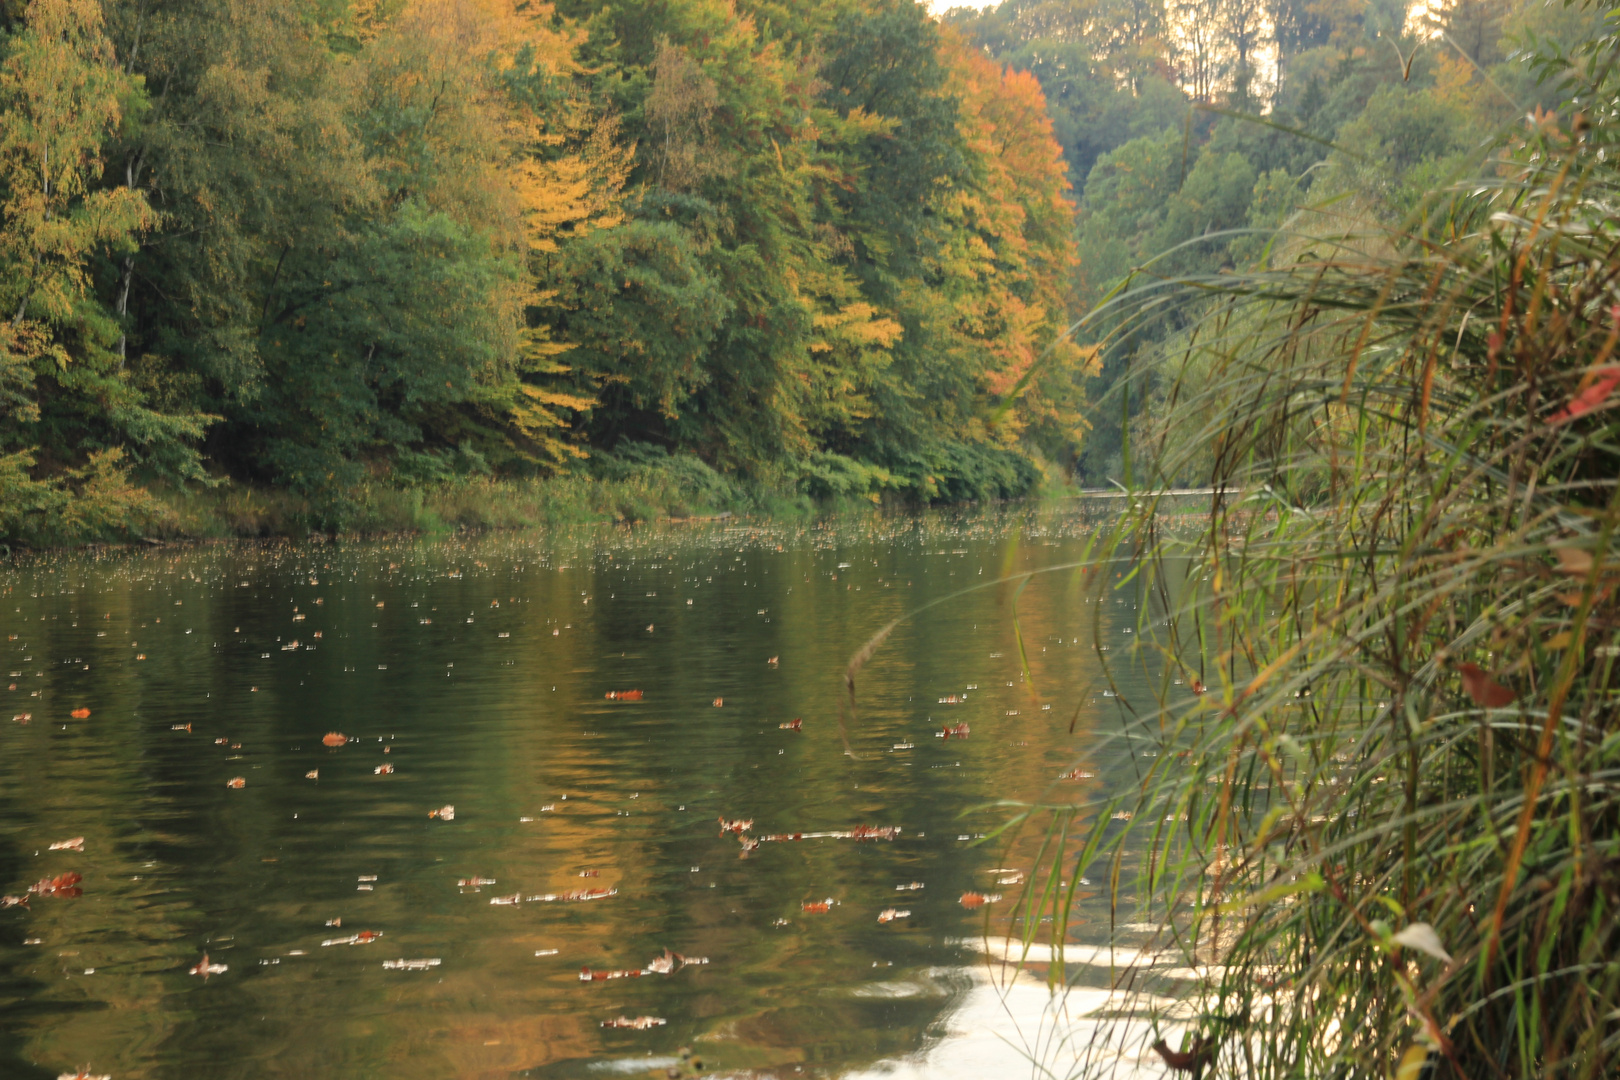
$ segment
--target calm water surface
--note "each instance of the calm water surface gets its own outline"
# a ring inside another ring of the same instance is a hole
[[[1096,752],[1114,709],[1097,684],[1092,617],[1113,649],[1129,648],[1137,598],[1127,587],[1094,609],[1078,570],[1037,577],[1017,603],[1035,686],[1022,678],[1008,583],[961,595],[900,626],[861,674],[859,718],[839,735],[841,675],[850,656],[885,623],[928,602],[1030,568],[1074,561],[1108,506],[789,527],[712,523],[400,543],[231,546],[32,558],[0,571],[6,677],[0,742],[0,892],[20,897],[39,880],[79,873],[82,895],[41,895],[0,911],[0,1077],[49,1078],[87,1064],[112,1077],[587,1077],[662,1074],[690,1047],[707,1073],[831,1077],[896,1067],[926,1051],[942,1074],[986,1075],[981,1060],[951,1060],[949,1032],[976,979],[969,940],[993,932],[995,908],[964,909],[963,892],[1004,893],[1019,852],[973,841],[1003,819],[988,799],[1096,795],[1099,785],[1129,783],[1130,759]],[[753,819],[749,837],[895,827],[896,838],[769,840],[750,852],[716,820]],[[581,972],[641,972],[666,950],[704,960],[669,972],[582,981]],[[618,1017],[665,1020],[644,1030],[603,1027]],[[1099,778],[1057,781],[1079,762]],[[1005,1076],[1030,1073],[1006,1050]],[[206,953],[217,974],[190,974]],[[80,836],[84,851],[49,849]],[[936,734],[964,722],[965,739]]]

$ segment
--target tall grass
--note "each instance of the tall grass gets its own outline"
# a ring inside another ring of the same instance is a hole
[[[1201,317],[1156,374],[1162,393],[1154,421],[1131,450],[1149,491],[1194,476],[1217,488],[1206,529],[1195,539],[1162,531],[1154,499],[1145,496],[1098,553],[1133,562],[1145,593],[1136,659],[1151,671],[1154,693],[1128,700],[1123,740],[1148,751],[1123,824],[1095,808],[1053,805],[1045,855],[1053,869],[1022,898],[1029,928],[1045,912],[1061,944],[1082,873],[1109,882],[1116,921],[1158,926],[1149,948],[1111,974],[1121,1002],[1098,1022],[1144,1053],[1166,994],[1181,999],[1179,1047],[1224,1076],[1261,1077],[1603,1077],[1620,1075],[1620,555],[1620,166],[1620,91],[1612,39],[1583,63],[1563,68],[1576,108],[1520,127],[1466,186],[1436,197],[1405,230],[1327,229],[1322,214],[1279,240],[1275,268],[1132,290],[1114,302],[1141,312],[1195,304]],[[1108,1064],[1101,1036],[1089,1063]]]

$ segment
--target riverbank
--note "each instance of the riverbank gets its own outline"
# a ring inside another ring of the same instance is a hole
[[[378,479],[319,499],[287,489],[225,478],[206,485],[142,485],[110,472],[55,500],[0,516],[0,545],[15,550],[67,548],[97,543],[185,542],[205,540],[426,535],[610,522],[664,521],[739,516],[785,520],[890,507],[983,501],[975,497],[941,498],[946,492],[914,490],[916,486],[876,469],[843,459],[773,481],[743,479],[721,473],[691,454],[622,459],[602,456],[586,469],[543,477],[456,476],[413,485]],[[1077,489],[1058,470],[1038,464],[1025,491],[991,481],[983,485],[992,495],[1049,498],[1075,494]]]

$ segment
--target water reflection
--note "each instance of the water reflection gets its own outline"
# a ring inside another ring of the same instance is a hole
[[[861,710],[844,746],[837,709],[845,661],[879,627],[922,604],[1025,569],[1073,561],[1100,507],[787,527],[705,524],[411,543],[209,548],[31,558],[0,577],[8,681],[0,734],[0,892],[17,895],[52,874],[82,873],[83,897],[37,896],[0,912],[0,1074],[45,1078],[87,1063],[115,1077],[576,1077],[755,1070],[779,1076],[839,1074],[949,1049],[938,1037],[978,1006],[971,948],[994,912],[963,909],[963,892],[1006,893],[1020,853],[971,843],[1001,820],[989,798],[1084,795],[1131,778],[1128,751],[1089,752],[1112,712],[1090,648],[1093,624],[1112,648],[1128,647],[1138,599],[1128,586],[1094,607],[1081,570],[1043,576],[1019,598],[1019,626],[1035,685],[1025,682],[1009,611],[1015,583],[964,593],[899,626],[861,677]],[[753,818],[750,836],[897,826],[895,839],[820,838],[744,845],[718,819]],[[928,1074],[987,1075],[967,1047]],[[648,973],[665,949],[710,962]],[[1083,896],[1075,932],[1082,940],[1098,926]],[[601,1026],[619,1017],[666,1020],[644,1030]],[[584,982],[580,969],[644,973]],[[49,851],[50,842],[80,836],[85,851]],[[225,972],[188,975],[204,953]]]

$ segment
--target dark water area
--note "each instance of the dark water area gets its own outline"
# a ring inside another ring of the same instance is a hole
[[[1101,688],[1093,642],[1128,650],[1139,597],[1127,586],[1095,609],[1083,570],[1036,576],[1018,599],[1018,620],[1035,685],[1024,680],[1011,606],[1018,581],[965,591],[1025,570],[1079,560],[1088,535],[1117,505],[1064,506],[792,527],[719,522],[385,543],[209,547],[31,557],[0,572],[6,682],[0,720],[0,892],[29,901],[0,910],[0,1076],[31,1079],[88,1070],[116,1077],[583,1077],[696,1071],[688,1047],[706,1075],[839,1076],[901,1060],[937,1044],[982,960],[965,942],[992,931],[996,906],[964,908],[963,893],[1016,893],[1006,845],[974,842],[1007,817],[992,799],[1086,798],[1131,780],[1129,755],[1095,753],[1115,706]],[[840,734],[843,671],[852,654],[890,620],[947,596],[895,630],[859,675],[859,711]],[[898,834],[771,840],[773,834],[857,832],[862,826]],[[27,889],[67,873],[83,879],[55,894]],[[721,833],[719,818],[753,820],[747,833]],[[602,1026],[619,1018],[664,1020],[642,1029]],[[50,845],[82,836],[83,852]]]

